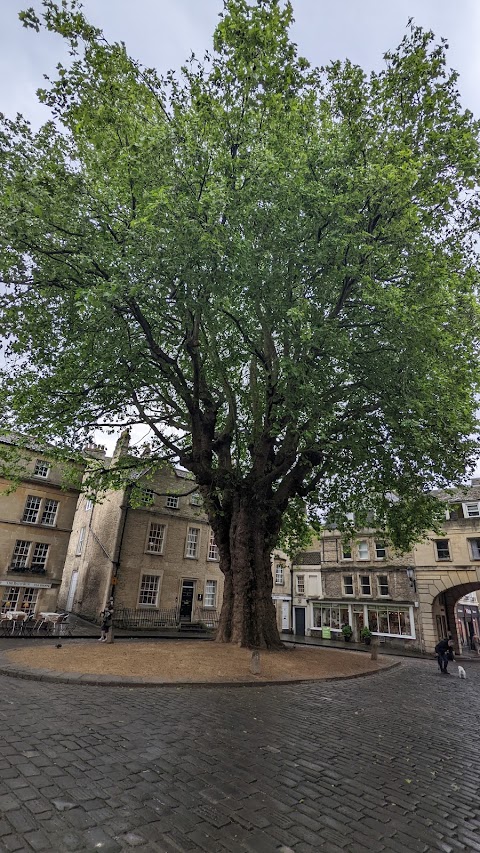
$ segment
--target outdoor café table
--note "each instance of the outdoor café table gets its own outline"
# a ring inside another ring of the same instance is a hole
[[[65,614],[64,613],[50,612],[40,612],[39,615],[39,622],[38,629],[39,631],[43,624],[48,623],[53,624],[53,633],[55,633],[56,627],[60,621],[64,618]]]
[[[6,618],[13,623],[12,628],[12,633],[14,633],[16,626],[17,622],[20,623],[20,629],[25,621],[28,619],[29,614],[23,611],[12,611],[14,610],[5,612]]]

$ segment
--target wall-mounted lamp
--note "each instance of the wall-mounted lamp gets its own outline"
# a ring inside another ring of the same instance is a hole
[[[414,567],[409,566],[406,569],[406,573],[411,587],[416,593],[416,586],[415,571]]]

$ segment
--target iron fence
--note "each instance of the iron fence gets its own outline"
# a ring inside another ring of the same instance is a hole
[[[220,615],[218,611],[207,608],[199,608],[196,614],[196,621],[200,622],[204,627],[215,631],[218,627]]]
[[[158,628],[173,627],[177,627],[179,623],[179,609],[177,608],[151,611],[132,608],[123,608],[114,610],[113,621],[114,627],[121,629],[129,629],[146,630]]]

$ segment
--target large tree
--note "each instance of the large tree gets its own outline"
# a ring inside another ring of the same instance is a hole
[[[385,55],[384,70],[368,75],[348,61],[313,70],[288,39],[293,7],[278,0],[226,0],[210,54],[163,78],[130,59],[123,44],[109,44],[85,19],[77,2],[43,0],[41,12],[22,12],[24,26],[52,30],[67,39],[73,59],[39,95],[52,111],[52,120],[35,133],[23,118],[3,119],[1,134],[0,274],[5,284],[0,308],[8,365],[4,368],[2,402],[11,425],[50,441],[78,442],[98,424],[146,423],[154,435],[151,459],[174,458],[195,475],[217,541],[225,584],[219,639],[270,648],[279,644],[271,593],[270,556],[285,517],[301,512],[303,503],[334,509],[338,523],[354,507],[361,522],[368,511],[397,544],[405,546],[432,521],[433,505],[427,488],[457,479],[472,460],[476,382],[478,189],[479,162],[478,125],[460,106],[455,74],[447,70],[445,42],[436,43],[433,34],[411,26],[398,49]]]

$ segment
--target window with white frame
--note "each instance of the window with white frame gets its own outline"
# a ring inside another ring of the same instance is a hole
[[[219,561],[219,555],[218,546],[216,545],[213,530],[210,531],[209,539],[207,555],[207,559],[210,561]]]
[[[49,464],[43,460],[37,459],[35,465],[33,475],[39,478],[46,479],[48,476],[50,468]]]
[[[202,498],[200,494],[198,493],[193,493],[190,498],[190,505],[200,507],[202,504]]]
[[[298,595],[304,595],[305,593],[305,575],[303,574],[297,574],[296,577],[296,590]]]
[[[386,546],[384,541],[377,541],[379,540],[375,541],[375,555],[376,559],[385,559],[386,557]]]
[[[147,488],[142,487],[138,496],[139,504],[143,507],[147,507],[151,506],[154,502],[155,494],[154,490]]]
[[[22,521],[28,523],[37,523],[39,516],[41,502],[41,498],[36,496],[28,495],[25,505],[23,514]]]
[[[370,575],[360,575],[360,591],[362,596],[371,596],[371,582]]]
[[[49,543],[35,543],[32,559],[32,570],[38,570],[45,569],[48,554],[49,550]]]
[[[411,620],[410,609],[398,607],[394,605],[379,605],[377,606],[368,604],[368,626],[372,633],[383,635],[388,635],[414,637],[414,632]]]
[[[217,580],[206,580],[205,586],[204,601],[204,606],[210,608],[216,608],[217,590]]]
[[[389,590],[388,575],[378,575],[377,579],[378,593],[379,597],[389,597]]]
[[[87,498],[85,501],[84,510],[87,512],[92,510],[93,506],[93,502],[91,499]]]
[[[281,563],[277,563],[276,565],[275,563],[275,584],[278,585],[283,585],[284,583],[284,568],[282,564]]]
[[[480,502],[467,502],[463,504],[462,503],[464,516],[466,518],[480,518]]]
[[[449,540],[445,539],[439,539],[434,542],[437,560],[450,560]]]
[[[31,587],[10,587],[5,589],[4,596],[1,605],[1,612],[4,613],[10,610],[21,610],[30,615],[34,613],[38,595],[38,589]]]
[[[178,509],[179,507],[179,497],[177,496],[170,495],[166,497],[165,505],[167,508],[174,509]]]
[[[151,553],[162,554],[164,547],[166,526],[163,524],[155,522],[150,522],[147,541],[146,551]]]
[[[84,542],[85,537],[86,529],[85,527],[82,527],[79,532],[76,548],[75,554],[79,556],[82,554]]]
[[[341,545],[341,555],[343,560],[352,560],[352,551],[351,544],[349,543],[342,542]]]
[[[200,528],[196,527],[188,527],[187,532],[185,555],[188,558],[194,559],[198,558],[199,549],[200,533]]]
[[[480,538],[468,539],[471,555],[471,559],[476,560],[480,560]]]
[[[159,586],[159,575],[143,574],[141,580],[138,602],[139,606],[147,606],[156,607],[157,605]]]
[[[369,560],[369,545],[367,540],[359,540],[357,546],[358,560]]]
[[[50,499],[46,499],[44,503],[42,516],[41,523],[46,525],[53,526],[55,525],[56,518],[59,504],[59,501],[54,500]]]
[[[343,594],[346,596],[354,596],[354,590],[353,575],[343,575],[342,579],[343,589]]]
[[[32,542],[24,540],[17,540],[15,544],[14,550],[12,558],[12,568],[21,568],[26,567],[28,560],[29,553]]]

